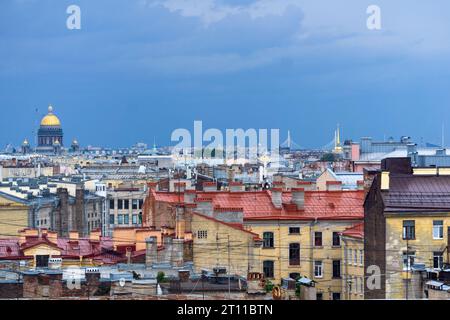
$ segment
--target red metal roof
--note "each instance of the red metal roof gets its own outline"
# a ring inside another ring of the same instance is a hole
[[[282,192],[282,201],[283,205],[280,209],[273,205],[270,191],[266,190],[265,191],[243,192],[236,193],[225,191],[210,192],[198,191],[196,197],[202,199],[206,198],[211,199],[214,207],[231,208],[243,208],[244,214],[244,219],[248,220],[255,219],[259,220],[276,219],[304,219],[308,220],[319,219],[339,220],[352,219],[362,219],[364,215],[363,203],[364,199],[364,191],[360,190],[350,191],[305,191],[305,205],[303,210],[298,210],[296,206],[291,203],[291,192]],[[158,201],[172,203],[177,203],[180,198],[178,193],[162,192],[152,190],[152,196]]]

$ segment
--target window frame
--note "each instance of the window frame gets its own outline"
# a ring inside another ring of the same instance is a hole
[[[314,246],[317,247],[323,247],[323,233],[320,231],[315,231],[314,234]],[[318,240],[320,239],[320,244],[318,244]],[[320,237],[317,236],[320,235]]]
[[[263,263],[263,273],[265,277],[265,278],[269,279],[273,279],[274,278],[275,264],[273,260],[264,260]],[[272,272],[266,272],[266,270],[270,270]],[[270,266],[267,266],[267,264],[270,264]]]
[[[321,260],[314,260],[314,277],[317,278],[323,278],[324,274],[323,265],[323,261]],[[320,271],[320,275],[318,272],[316,271]]]
[[[442,220],[433,220],[433,233],[432,231],[433,239],[436,240],[440,240],[444,239],[444,221]],[[435,235],[435,231],[437,230],[439,234],[437,238]],[[436,222],[440,222],[442,224],[436,225],[435,225]]]
[[[288,251],[289,259],[289,266],[299,266],[300,264],[300,243],[296,242],[294,243],[289,243],[289,253]],[[297,257],[293,257],[291,256],[292,252],[294,252],[297,251]],[[297,246],[297,248],[292,248],[292,246]]]
[[[340,237],[339,232],[334,231],[333,233],[332,231],[332,246],[336,248],[341,247],[341,241]],[[337,244],[335,244],[335,240],[337,240]]]
[[[263,231],[263,248],[266,249],[273,249],[275,244],[274,237],[274,232],[269,231],[265,231],[264,233]]]

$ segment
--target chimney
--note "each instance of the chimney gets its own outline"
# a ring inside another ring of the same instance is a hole
[[[297,181],[297,186],[298,188],[302,188],[306,191],[311,191],[315,190],[316,187],[314,183],[310,181]]]
[[[184,193],[186,189],[186,183],[184,182],[175,182],[174,185],[174,192]]]
[[[51,242],[57,244],[58,235],[57,232],[52,231],[48,231],[47,234],[47,239]]]
[[[277,208],[281,208],[282,204],[282,189],[280,188],[272,188],[271,192],[272,200],[273,205]]]
[[[342,189],[342,182],[340,181],[327,181],[326,184],[326,190],[329,191],[341,191]]]
[[[357,190],[362,190],[366,189],[364,187],[364,181],[362,180],[358,180],[357,183]]]
[[[101,230],[100,228],[98,229],[92,230],[90,234],[90,240],[93,241],[100,241],[101,234]]]
[[[197,203],[197,209],[196,211],[200,213],[211,217],[213,213],[213,204],[212,199],[208,198],[198,198],[194,201]]]
[[[172,267],[182,267],[184,263],[184,239],[173,239],[172,242],[172,248],[171,252],[170,261]]]
[[[69,241],[77,242],[79,239],[79,235],[78,231],[70,231],[69,234]]]
[[[203,191],[208,192],[212,192],[217,191],[217,183],[215,182],[204,182],[203,185]]]
[[[245,187],[242,182],[229,182],[229,188],[230,192],[241,192],[245,191]]]
[[[225,208],[217,207],[215,208],[214,209],[214,218],[217,220],[228,223],[237,223],[242,224],[243,222],[243,208],[223,207]]]
[[[146,239],[146,248],[145,263],[146,267],[150,267],[157,262],[157,237],[153,236]]]
[[[283,190],[285,189],[285,185],[284,182],[280,181],[274,181],[272,184],[274,188],[279,188]]]
[[[175,231],[177,240],[178,239],[184,239],[185,229],[186,225],[185,216],[185,207],[181,206],[178,206],[176,209],[176,229]]]
[[[184,193],[184,202],[189,204],[193,204],[195,202],[196,194],[196,190],[185,190]]]
[[[158,183],[156,182],[147,182],[147,187],[149,190],[153,190],[158,191]]]
[[[68,236],[69,226],[69,194],[67,188],[57,188],[57,195],[59,199],[59,207],[56,214],[55,228],[59,235],[59,236],[64,237]]]
[[[165,236],[164,238],[163,236],[163,245],[164,249],[161,251],[157,252],[158,260],[158,262],[171,264],[172,260],[173,240],[173,238],[169,236]]]
[[[390,172],[386,171],[382,171],[384,172],[381,172],[381,190],[389,190],[390,186]]]
[[[305,190],[302,188],[293,188],[291,189],[292,199],[292,203],[296,204],[298,210],[302,210],[304,209],[305,197]]]

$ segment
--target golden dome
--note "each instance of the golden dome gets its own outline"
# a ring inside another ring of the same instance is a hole
[[[53,108],[54,107],[50,106],[48,108],[48,113],[41,121],[41,126],[61,126],[61,124],[59,118],[53,114]]]

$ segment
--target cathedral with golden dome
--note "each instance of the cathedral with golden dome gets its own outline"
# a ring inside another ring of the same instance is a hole
[[[60,120],[53,112],[53,107],[49,105],[47,115],[44,116],[41,121],[37,136],[37,140],[38,144],[36,150],[37,152],[42,153],[59,153],[64,146],[63,141],[63,132]]]

